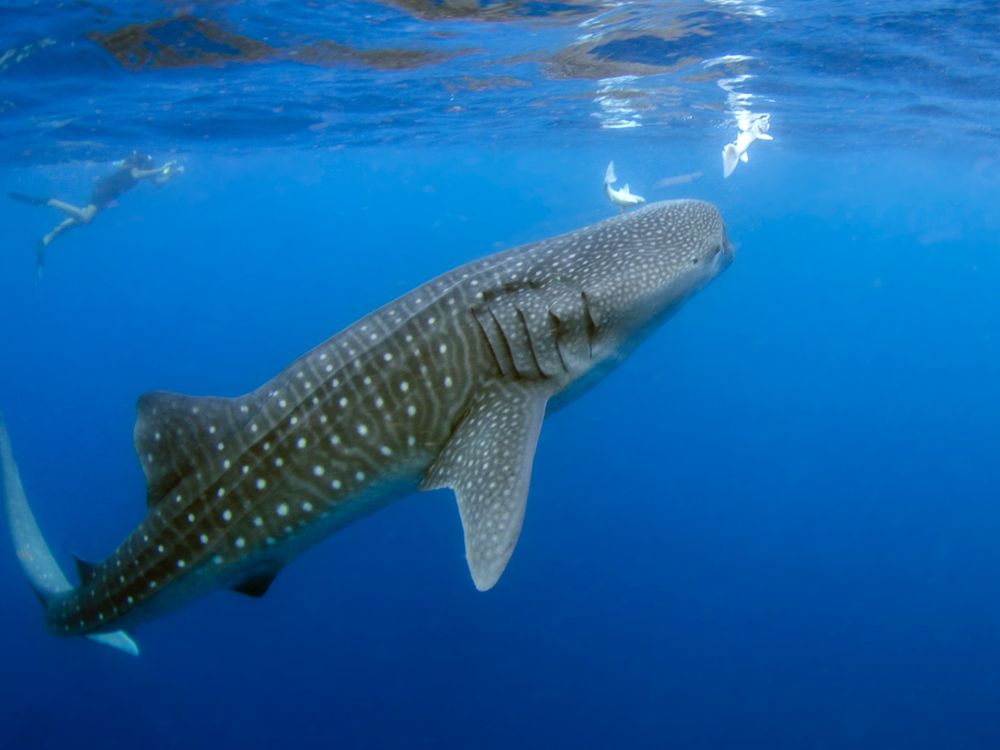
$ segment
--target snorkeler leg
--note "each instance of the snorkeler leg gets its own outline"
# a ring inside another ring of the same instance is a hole
[[[50,232],[43,236],[41,243],[46,247],[52,243],[56,238],[69,229],[79,224],[80,222],[76,217],[69,217],[53,228]]]
[[[36,245],[36,278],[40,279],[43,274],[43,269],[45,258],[45,250],[57,237],[67,230],[81,223],[76,219],[71,217],[66,219],[41,238]]]
[[[61,211],[65,213],[75,220],[82,223],[89,223],[94,217],[98,210],[97,206],[93,204],[89,204],[81,208],[54,198],[46,201],[46,205]]]

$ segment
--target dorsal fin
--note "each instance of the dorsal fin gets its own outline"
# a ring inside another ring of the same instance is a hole
[[[153,506],[164,497],[200,462],[205,461],[210,445],[213,449],[247,422],[251,415],[246,398],[194,397],[164,392],[151,392],[140,396],[137,405],[137,416],[134,433],[134,444],[141,461],[147,482],[147,503]]]
[[[77,573],[82,586],[88,586],[93,579],[98,565],[74,556]]]
[[[247,577],[231,587],[232,591],[255,598],[261,598],[268,590],[281,569],[280,565],[276,565]]]

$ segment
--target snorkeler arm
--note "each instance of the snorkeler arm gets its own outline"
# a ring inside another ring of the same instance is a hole
[[[144,169],[132,168],[131,173],[135,180],[164,175],[169,173],[173,168],[176,163],[172,160],[159,167],[148,169]]]
[[[183,165],[176,165],[176,161],[170,160],[162,166],[154,169],[144,170],[133,169],[132,174],[135,179],[151,178],[154,183],[158,186],[163,185],[176,175],[185,171]]]

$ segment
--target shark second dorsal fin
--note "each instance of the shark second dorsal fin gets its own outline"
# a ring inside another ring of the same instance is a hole
[[[147,503],[152,506],[164,497],[199,463],[205,460],[209,445],[225,444],[225,440],[247,421],[250,411],[243,398],[195,397],[165,392],[150,392],[141,396],[137,404],[137,417],[134,432],[134,444],[141,461],[147,482]]]
[[[464,531],[467,562],[476,587],[481,591],[490,589],[499,579],[517,543],[523,519],[536,444],[550,392],[541,385],[497,382],[475,396],[470,408],[425,476],[421,489],[452,488],[456,496]]]
[[[98,565],[74,556],[74,560],[79,580],[82,586],[88,585],[93,579]]]

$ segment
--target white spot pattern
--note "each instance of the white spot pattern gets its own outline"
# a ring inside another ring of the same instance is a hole
[[[243,399],[237,411],[246,415],[254,405],[254,421],[234,417],[225,400],[183,401],[184,416],[218,455],[225,473],[238,461],[239,473],[219,476],[218,463],[181,465],[171,452],[177,439],[189,440],[169,419],[149,422],[144,443],[137,423],[137,447],[151,481],[169,472],[187,482],[170,507],[155,505],[141,535],[178,574],[211,555],[213,518],[230,524],[231,543],[240,549],[295,533],[317,507],[313,500],[295,500],[295,515],[286,501],[273,506],[273,493],[251,497],[251,488],[283,493],[308,479],[319,503],[317,517],[331,512],[331,502],[346,503],[396,465],[441,451],[426,483],[445,482],[456,488],[466,533],[470,564],[478,587],[489,587],[504,567],[518,535],[532,452],[521,448],[534,441],[546,380],[555,390],[609,354],[638,321],[629,305],[643,306],[654,295],[667,303],[702,285],[724,265],[713,261],[726,242],[717,211],[705,203],[676,202],[655,205],[570,234],[530,245],[517,252],[476,262],[434,281],[372,317],[360,327],[351,328],[302,361],[260,402]],[[77,598],[62,608],[79,616],[61,622],[62,629],[85,628],[143,602],[150,592],[170,582],[170,574],[152,578],[153,563],[129,542],[113,558],[122,591],[97,604]],[[501,389],[473,390],[498,372]],[[440,449],[457,418],[469,411],[444,450]],[[470,309],[488,309],[495,322],[470,316]],[[195,527],[179,539],[175,536],[183,520]],[[288,522],[280,524],[263,511],[269,507]],[[210,559],[219,567],[228,561],[218,553]],[[552,319],[561,328],[558,342],[552,334]],[[345,491],[340,477],[353,477]],[[303,451],[292,459],[290,447]],[[206,445],[190,455],[204,455]]]

